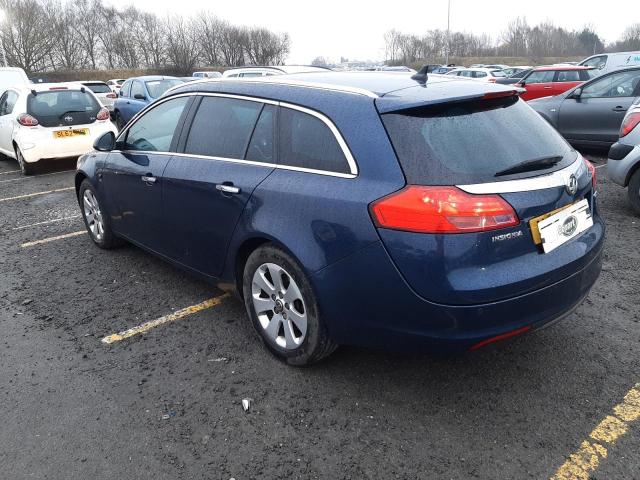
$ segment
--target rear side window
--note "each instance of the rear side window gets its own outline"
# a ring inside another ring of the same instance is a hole
[[[190,129],[185,148],[185,153],[234,159],[243,159],[251,136],[264,104],[258,102],[236,99],[217,97],[203,97]]]
[[[37,119],[42,127],[47,127],[85,124],[95,122],[97,114],[101,106],[96,100],[94,96],[87,91],[73,90],[55,90],[51,91],[47,91],[29,94],[27,98],[27,113]]]
[[[580,72],[577,70],[568,70],[564,71],[559,71],[556,82],[576,82],[580,81]]]
[[[103,83],[85,83],[84,85],[97,94],[102,93],[111,93],[111,89],[107,84]]]
[[[125,146],[125,150],[169,152],[176,130],[189,99],[188,97],[179,97],[165,102],[150,110],[140,117],[129,129],[126,136]]]
[[[350,168],[342,150],[335,136],[328,126],[320,119],[310,114],[281,106],[279,117],[279,163],[284,165],[340,173],[350,173]]]
[[[536,83],[548,83],[552,82],[556,71],[533,71],[529,76],[524,79],[527,84]]]
[[[498,181],[504,179],[513,179],[516,175],[495,177],[496,173],[526,161],[541,158],[560,156],[564,158],[555,167],[543,171],[546,173],[569,165],[575,158],[573,150],[548,123],[522,100],[510,98],[496,100],[449,104],[381,115],[383,121],[409,184],[426,185],[458,185]],[[518,174],[517,178],[539,175],[538,171]]]

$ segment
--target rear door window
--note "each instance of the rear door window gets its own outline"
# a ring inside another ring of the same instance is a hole
[[[192,122],[185,146],[185,152],[190,154],[235,159],[244,159],[248,144],[263,106],[260,102],[220,97],[203,97]]]
[[[27,113],[37,119],[40,125],[44,127],[67,126],[92,123],[96,120],[96,116],[101,107],[93,95],[87,91],[73,90],[64,89],[38,92],[36,94],[30,93],[27,98]]]
[[[148,111],[136,120],[136,122],[127,130],[124,150],[159,152],[169,152],[174,139],[177,128],[181,123],[181,118],[190,99],[189,97],[179,97],[164,102]]]
[[[274,129],[276,109],[273,105],[265,104],[253,132],[246,154],[245,159],[258,162],[273,163],[274,159]]]
[[[385,114],[381,116],[409,184],[428,185],[456,185],[481,183],[539,175],[540,171],[495,177],[497,173],[529,160],[551,157],[563,157],[556,166],[542,171],[547,173],[567,166],[576,159],[575,152],[549,124],[523,101],[514,98],[441,105]]]
[[[281,107],[279,117],[279,164],[296,167],[341,173],[350,173],[350,169],[346,158],[334,134],[322,120],[313,115],[286,107]]]
[[[565,70],[563,71],[558,71],[557,73],[556,82],[580,82],[580,72],[577,70]]]

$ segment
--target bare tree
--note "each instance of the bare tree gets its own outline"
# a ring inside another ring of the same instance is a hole
[[[82,45],[87,57],[89,67],[96,69],[99,63],[100,47],[100,42],[99,33],[105,26],[103,23],[101,13],[102,8],[101,0],[77,0],[74,4],[77,13],[76,22],[74,26],[79,36]]]
[[[228,23],[209,12],[202,12],[198,17],[197,21],[200,31],[202,46],[202,58],[205,64],[210,66],[222,64],[222,55],[221,48],[223,32],[228,27]]]
[[[166,18],[166,46],[167,58],[170,64],[178,71],[182,74],[190,74],[197,65],[200,57],[200,39],[198,29],[193,19],[176,16]]]
[[[57,2],[53,2],[47,5],[50,10],[49,17],[51,20],[52,33],[56,41],[53,46],[51,54],[53,68],[59,68],[65,70],[74,70],[80,67],[84,64],[86,57],[78,33],[73,27],[77,19],[77,14],[73,5],[68,3],[64,4]]]
[[[7,60],[11,64],[22,68],[28,72],[42,71],[50,66],[51,54],[55,38],[51,24],[51,20],[42,4],[36,0],[1,0],[0,5],[7,16],[2,26],[1,39]]]
[[[162,67],[165,63],[166,57],[165,26],[154,14],[148,13],[140,13],[135,24],[133,34],[138,50],[143,55],[143,62],[146,67],[158,69]]]

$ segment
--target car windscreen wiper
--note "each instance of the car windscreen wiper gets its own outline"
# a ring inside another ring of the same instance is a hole
[[[545,169],[553,166],[560,162],[563,158],[563,156],[552,156],[548,157],[544,157],[527,160],[517,164],[516,165],[500,171],[493,175],[496,177],[520,173]]]

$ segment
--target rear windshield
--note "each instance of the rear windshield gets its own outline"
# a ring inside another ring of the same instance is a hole
[[[506,74],[501,70],[496,70],[491,72],[494,77],[506,77]]]
[[[111,89],[107,84],[103,83],[87,83],[83,84],[86,86],[90,89],[95,93],[111,93]]]
[[[166,91],[170,88],[177,85],[184,83],[182,80],[176,79],[165,79],[163,80],[159,80],[147,81],[146,84],[149,95],[153,98],[158,98]]]
[[[381,116],[405,174],[408,183],[426,185],[460,185],[499,181],[538,175],[566,167],[575,160],[576,154],[566,141],[539,115],[523,101],[516,98],[490,100],[448,104],[385,114]],[[497,173],[527,161],[548,157],[562,157],[562,161],[548,169],[495,177]]]
[[[90,93],[77,90],[59,90],[53,91],[38,92],[36,95],[30,93],[27,99],[27,113],[35,117],[41,125],[46,127],[92,123],[101,107],[95,99]]]

